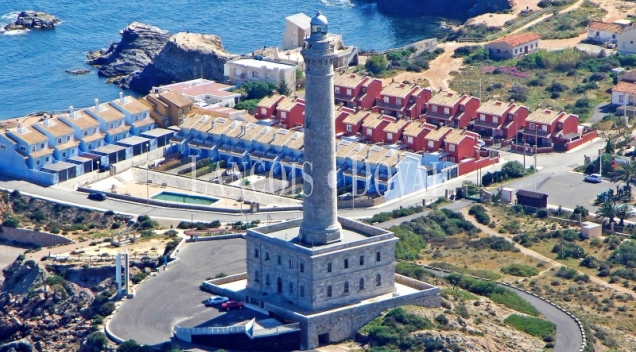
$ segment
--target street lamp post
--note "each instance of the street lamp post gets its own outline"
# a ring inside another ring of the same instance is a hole
[[[147,177],[146,181],[147,189],[147,203],[149,206],[149,166],[150,168],[149,161],[149,143],[146,143],[147,162]]]

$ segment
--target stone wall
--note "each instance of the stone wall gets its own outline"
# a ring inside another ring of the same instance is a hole
[[[36,231],[25,229],[19,229],[7,227],[0,227],[3,230],[0,234],[0,240],[5,241],[11,241],[23,244],[34,245],[40,247],[46,247],[75,243],[72,240],[63,236],[50,233]]]

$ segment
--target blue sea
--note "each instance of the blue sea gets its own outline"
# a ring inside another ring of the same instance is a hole
[[[92,1],[68,0],[0,0],[1,26],[14,20],[20,10],[33,10],[49,12],[63,21],[52,31],[0,32],[0,120],[23,116],[30,113],[91,105],[95,98],[105,101],[117,98],[120,89],[97,76],[97,70],[85,64],[87,52],[105,47],[120,39],[118,32],[134,21],[151,24],[174,33],[185,31],[215,34],[220,36],[227,51],[238,54],[249,52],[264,46],[281,45],[285,25],[284,17],[301,11],[311,16],[319,9],[329,18],[331,32],[342,34],[345,42],[366,50],[382,50],[402,46],[415,41],[433,36],[438,29],[441,19],[430,17],[407,19],[389,17],[378,12],[375,4],[353,0],[160,0],[148,1],[126,0]],[[67,74],[64,70],[90,68],[91,74],[74,76]]]

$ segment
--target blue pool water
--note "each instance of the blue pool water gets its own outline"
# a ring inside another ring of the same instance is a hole
[[[156,195],[152,196],[153,199],[172,202],[191,204],[202,205],[210,205],[218,201],[220,199],[210,197],[198,196],[164,191]]]

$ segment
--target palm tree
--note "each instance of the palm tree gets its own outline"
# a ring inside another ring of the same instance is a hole
[[[615,216],[620,219],[619,224],[619,226],[624,226],[624,219],[629,218],[631,214],[631,208],[632,207],[627,204],[622,204],[615,207]]]
[[[616,163],[619,165],[616,169],[612,174],[612,182],[624,181],[628,185],[636,175],[636,161],[628,161],[624,163]]]
[[[609,222],[612,223],[614,222],[614,219],[617,215],[617,207],[615,203],[610,201],[605,201],[597,211],[596,214],[596,218],[602,220],[606,218],[609,219]]]

